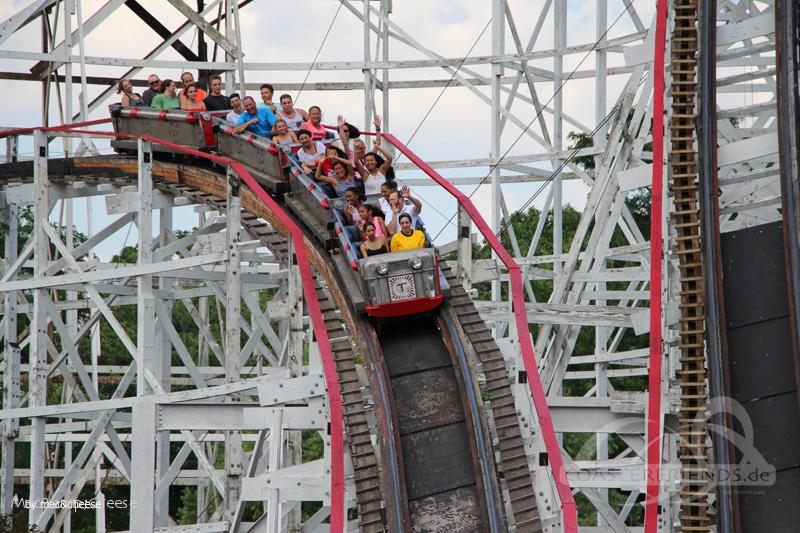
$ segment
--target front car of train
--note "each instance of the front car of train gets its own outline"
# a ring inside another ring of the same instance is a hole
[[[350,267],[359,278],[365,303],[363,310],[370,316],[378,318],[391,318],[428,312],[442,304],[442,278],[439,272],[438,259],[435,248],[431,247],[381,254],[366,258],[360,258],[358,243],[351,241],[351,232],[347,230],[343,212],[346,208],[347,202],[342,198],[331,199],[334,233]],[[367,203],[374,205],[378,203],[379,196],[366,196]]]
[[[442,302],[442,294],[438,269],[438,260],[432,247],[379,255],[360,260],[358,270],[361,276],[365,297],[368,303],[365,307],[366,314],[378,318],[388,318],[423,313],[437,308]]]

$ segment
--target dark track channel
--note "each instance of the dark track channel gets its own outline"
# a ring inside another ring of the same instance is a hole
[[[403,472],[412,531],[482,531],[488,528],[483,518],[485,503],[479,486],[471,426],[471,422],[464,410],[461,387],[451,354],[433,317],[414,317],[380,324],[379,336],[395,405],[394,409],[402,451]]]
[[[800,499],[800,407],[797,384],[794,378],[797,370],[792,342],[783,238],[783,222],[775,222],[722,234],[722,257],[725,303],[726,330],[731,397],[742,406],[734,414],[731,430],[743,436],[743,445],[736,447],[732,462],[759,473],[768,473],[770,467],[775,468],[773,482],[755,485],[746,479],[734,486],[734,493],[739,513],[741,533],[764,531],[779,533],[797,531],[800,513],[797,503]]]

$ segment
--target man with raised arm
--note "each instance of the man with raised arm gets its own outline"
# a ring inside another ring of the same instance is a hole
[[[409,216],[411,221],[411,227],[416,228],[418,223],[418,219],[422,209],[422,204],[418,199],[412,196],[408,187],[403,187],[401,191],[396,190],[390,193],[389,201],[392,211],[392,220],[386,222],[388,232],[391,236],[400,231],[400,222],[399,224],[400,215],[405,214]]]

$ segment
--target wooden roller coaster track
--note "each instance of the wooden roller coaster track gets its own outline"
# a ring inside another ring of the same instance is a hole
[[[671,50],[672,77],[671,88],[670,156],[671,178],[669,186],[674,202],[673,225],[676,235],[676,253],[679,259],[680,279],[680,371],[681,403],[679,417],[679,458],[681,463],[680,512],[681,530],[688,532],[710,532],[707,447],[707,371],[704,347],[705,323],[703,269],[700,227],[698,216],[698,158],[696,144],[696,115],[698,34],[696,26],[698,16],[697,3],[693,0],[675,0]]]

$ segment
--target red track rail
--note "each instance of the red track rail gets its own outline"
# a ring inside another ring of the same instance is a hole
[[[523,360],[528,377],[528,381],[539,424],[541,428],[563,514],[564,533],[576,533],[578,528],[576,508],[565,470],[561,453],[550,416],[546,398],[541,382],[528,327],[527,313],[525,307],[521,270],[513,258],[502,245],[469,198],[439,174],[393,135],[384,133],[383,137],[457,200],[460,205],[465,209],[484,237],[507,268],[509,275],[513,308]]]
[[[0,136],[5,136],[26,133],[38,130],[68,133],[130,138],[141,138],[181,152],[208,159],[223,165],[229,165],[240,177],[251,190],[273,213],[290,233],[301,274],[301,279],[314,331],[319,344],[330,407],[331,441],[331,501],[330,532],[341,533],[343,530],[344,518],[344,462],[342,401],[332,352],[329,339],[316,293],[310,261],[305,248],[303,231],[264,190],[242,164],[227,158],[189,148],[150,136],[72,129],[76,127],[106,123],[111,119],[103,119],[83,123],[71,124],[58,127],[20,129],[0,132]]]
[[[657,533],[661,448],[661,381],[662,359],[661,347],[662,297],[661,293],[662,279],[663,244],[662,239],[662,204],[664,149],[664,126],[665,60],[667,17],[667,0],[657,0],[657,6],[654,51],[653,74],[653,162],[652,176],[650,256],[650,335],[648,400],[647,419],[647,487],[645,509],[645,533]]]
[[[256,196],[263,201],[286,226],[291,234],[295,252],[300,269],[303,288],[306,295],[306,301],[320,349],[330,405],[331,433],[331,504],[330,532],[343,532],[344,495],[344,483],[343,412],[341,394],[331,347],[318,299],[309,260],[304,245],[304,237],[302,231],[264,190],[240,162],[230,164]]]

